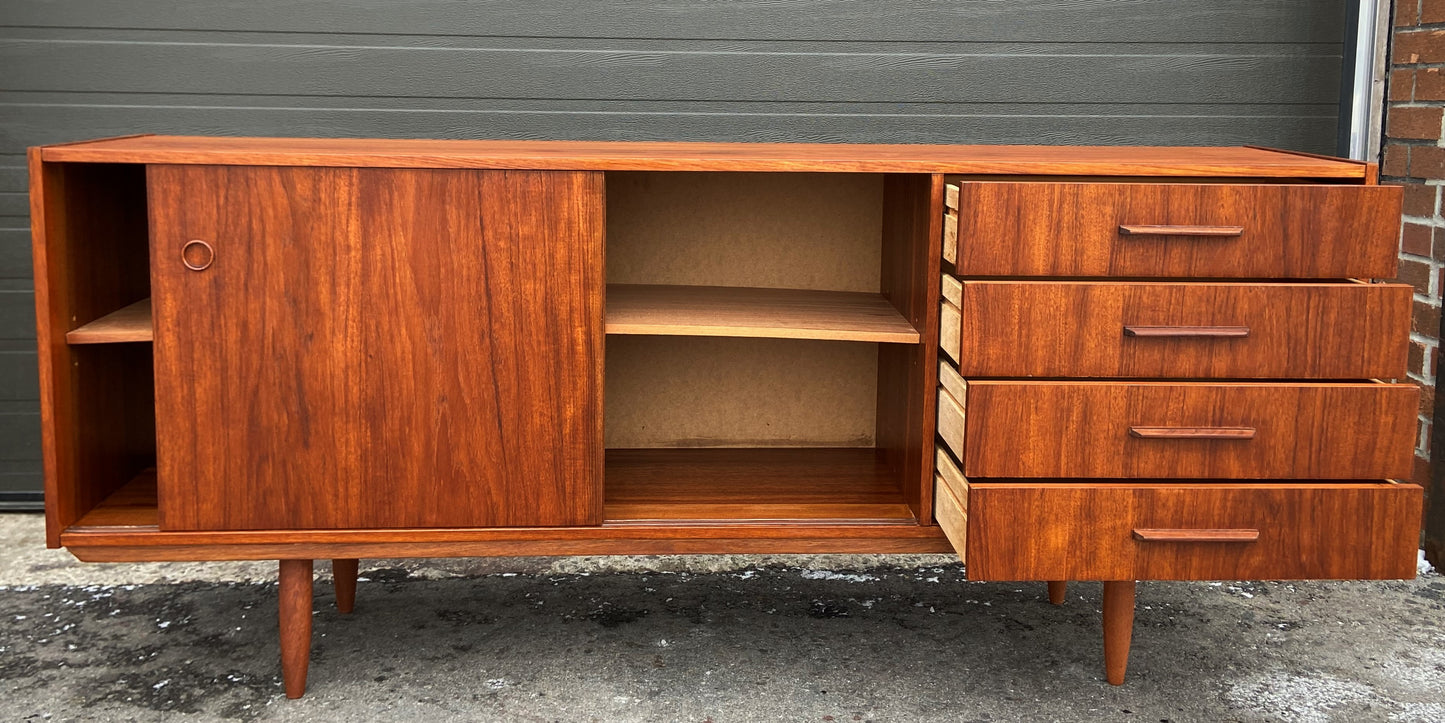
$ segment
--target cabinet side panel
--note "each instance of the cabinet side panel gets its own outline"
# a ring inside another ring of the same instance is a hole
[[[39,149],[31,149],[29,159],[31,211],[47,528],[47,545],[58,547],[60,533],[153,460],[154,441],[149,350],[133,344],[110,349],[69,347],[64,336],[68,331],[143,298],[148,295],[144,168],[130,165],[42,163]]]
[[[943,175],[897,174],[885,176],[882,245],[881,291],[921,334],[918,345],[880,344],[876,444],[885,460],[899,473],[905,500],[923,524],[932,524],[932,456],[937,397],[932,393],[936,384],[943,200]]]

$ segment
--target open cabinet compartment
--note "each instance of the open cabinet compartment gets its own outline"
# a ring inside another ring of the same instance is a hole
[[[32,199],[43,207],[35,217],[36,267],[44,282],[37,289],[41,367],[51,382],[43,385],[42,407],[58,435],[46,452],[47,542],[58,547],[60,533],[68,527],[118,523],[111,512],[122,507],[142,513],[122,515],[127,525],[154,524],[154,468],[156,451],[152,349],[148,342],[149,314],[138,324],[134,306],[149,297],[149,244],[144,166],[131,164],[42,163],[31,157]],[[128,307],[131,313],[118,325],[104,319]]]
[[[659,171],[607,173],[607,341],[605,383],[605,524],[697,522],[751,524],[786,520],[912,525],[924,518],[921,483],[908,461],[909,424],[924,403],[924,386],[906,378],[927,351],[927,316],[912,306],[913,287],[894,285],[897,269],[928,263],[926,229],[911,221],[914,205],[930,205],[930,178],[848,173],[695,173]]]

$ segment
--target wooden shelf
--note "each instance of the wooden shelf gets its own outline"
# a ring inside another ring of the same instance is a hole
[[[746,449],[628,449],[606,450],[605,479],[605,525],[688,526],[698,524],[774,524],[788,521],[812,524],[917,524],[910,508],[905,504],[897,476],[881,462],[875,449],[843,448],[750,448]],[[68,528],[70,533],[137,532],[158,531],[158,514],[156,470],[147,468]]]
[[[611,449],[606,451],[604,524],[764,523],[785,520],[858,523],[866,520],[883,524],[915,524],[915,519],[902,494],[897,475],[882,464],[875,449],[797,448],[741,449]]]
[[[151,342],[153,338],[151,301],[148,297],[66,333],[66,341],[70,344],[91,344],[133,342]]]
[[[612,284],[607,287],[607,334],[748,337],[836,340],[915,344],[921,339],[918,332],[881,294],[867,293],[780,289]]]
[[[710,287],[635,285],[608,285],[606,334],[750,337],[838,340],[917,344],[920,335],[885,298],[878,294],[806,290]],[[66,333],[69,344],[88,344],[153,341],[150,299],[144,299]]]
[[[96,507],[82,517],[71,527],[70,531],[83,531],[101,528],[113,529],[120,528],[132,530],[158,530],[158,511],[156,470],[152,468],[142,472],[109,496]]]

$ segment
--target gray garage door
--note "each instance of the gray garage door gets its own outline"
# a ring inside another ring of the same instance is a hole
[[[39,445],[24,147],[32,145],[131,133],[385,137],[1065,144],[1256,144],[1325,152],[1335,149],[1345,11],[1343,1],[1255,0],[858,0],[614,0],[610,2],[461,0],[0,0],[0,502],[39,490]]]

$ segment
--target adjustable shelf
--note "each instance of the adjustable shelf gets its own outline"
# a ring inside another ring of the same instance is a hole
[[[811,339],[917,344],[920,334],[882,295],[872,293],[750,288],[616,284],[608,286],[606,333],[622,335],[663,335]],[[66,333],[69,344],[92,344],[153,341],[151,299],[144,299]]]
[[[151,300],[146,298],[66,333],[66,342],[73,345],[133,342],[151,342],[153,338]]]
[[[606,334],[628,335],[710,336],[834,340],[913,344],[919,343],[919,332],[879,293],[726,287],[612,284],[607,289]]]

